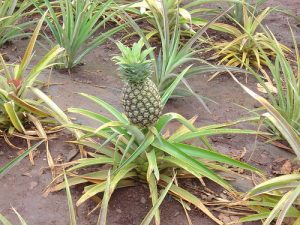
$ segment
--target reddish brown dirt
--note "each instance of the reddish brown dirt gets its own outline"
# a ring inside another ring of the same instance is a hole
[[[35,161],[36,165],[32,166],[27,159],[23,161],[0,180],[0,212],[12,220],[14,224],[18,224],[15,216],[9,208],[15,207],[22,216],[27,220],[29,225],[69,225],[68,211],[64,191],[52,194],[44,198],[41,193],[51,180],[51,175],[46,162],[45,149],[40,147]],[[109,59],[117,51],[112,43],[107,44],[98,48],[85,58],[85,64],[73,70],[71,78],[67,73],[52,71],[51,82],[63,84],[52,86],[46,90],[63,110],[69,107],[81,107],[91,109],[98,112],[107,113],[75,93],[82,92],[98,96],[121,110],[120,101],[120,91],[122,84],[117,75],[116,68]],[[247,94],[243,93],[240,87],[230,78],[226,76],[221,76],[210,82],[206,82],[210,75],[202,76],[203,75],[189,79],[195,91],[219,103],[207,103],[213,114],[205,111],[199,102],[192,97],[183,99],[171,100],[166,107],[164,111],[173,111],[181,114],[188,118],[198,114],[197,125],[201,125],[231,121],[248,115],[247,110],[243,110],[240,106],[252,109],[256,103]],[[113,195],[110,204],[108,220],[108,225],[128,225],[139,224],[150,207],[149,194],[146,186],[141,185],[137,187],[119,190]],[[236,154],[244,148],[248,150],[244,159],[247,160],[253,149],[255,137],[247,135],[216,136],[213,141],[218,150],[227,154]],[[251,163],[263,169],[268,173],[273,161],[279,157],[290,158],[291,155],[271,145],[258,141]],[[179,203],[167,197],[162,207],[162,225],[180,225],[187,224],[184,213]],[[265,22],[286,45],[291,46],[291,41],[286,21],[281,14],[274,14]],[[65,159],[75,147],[63,142],[70,139],[69,135],[61,134],[59,138],[51,141],[50,146],[51,154],[55,159],[59,157]],[[87,212],[92,209],[93,203],[88,203],[78,208],[79,224],[84,225],[96,224],[97,214],[87,216]],[[23,53],[27,41],[16,41],[11,45],[2,49],[1,52],[6,52],[12,61],[19,58]],[[17,150],[11,148],[1,139],[0,146],[0,167],[16,156]],[[191,218],[194,225],[213,225],[214,223],[199,211],[192,209]],[[269,1],[274,5],[280,4],[284,7],[299,15],[300,4],[299,0],[279,1]],[[239,179],[234,183],[238,189],[246,191],[253,185],[247,180]],[[300,38],[300,30],[294,20],[290,20],[298,41]],[[247,86],[253,89],[256,87],[255,80],[249,76]],[[74,200],[80,196],[81,188],[72,189]],[[83,122],[94,126],[98,125],[78,117],[77,122]],[[15,139],[11,141],[19,146],[25,146],[20,140]],[[50,71],[46,71],[43,77],[47,78]],[[239,77],[240,81],[245,81],[244,77]],[[40,55],[42,51],[38,51],[36,55]]]

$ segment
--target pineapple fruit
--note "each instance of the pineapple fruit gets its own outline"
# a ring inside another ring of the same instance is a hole
[[[140,127],[147,127],[153,125],[158,119],[161,113],[162,109],[159,92],[156,86],[149,77],[151,74],[151,61],[146,59],[148,55],[154,48],[143,50],[142,51],[143,43],[141,39],[139,42],[134,44],[132,48],[126,46],[119,42],[117,44],[122,54],[113,58],[113,59],[119,66],[120,75],[125,84],[123,89],[122,104],[126,115],[132,124],[134,124]]]

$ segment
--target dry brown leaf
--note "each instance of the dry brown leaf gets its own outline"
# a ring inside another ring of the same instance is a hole
[[[280,169],[280,173],[283,174],[290,174],[292,171],[292,163],[288,160],[287,160]]]
[[[238,225],[242,225],[242,223],[240,222],[238,222],[240,218],[236,216],[230,216],[226,214],[222,213],[220,213],[218,217],[222,222],[225,222],[223,223],[227,225],[231,224]]]
[[[226,224],[227,224],[231,222],[230,216],[226,214],[222,213],[220,213],[218,217],[220,220]]]

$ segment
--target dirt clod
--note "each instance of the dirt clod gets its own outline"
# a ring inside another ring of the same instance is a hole
[[[34,181],[33,181],[31,182],[30,183],[30,188],[28,189],[32,190],[36,187],[38,186],[38,182]]]
[[[145,197],[141,197],[140,201],[143,205],[144,203],[145,205],[146,201]]]
[[[283,174],[290,174],[292,171],[292,164],[288,159],[283,165],[280,170],[280,173]]]

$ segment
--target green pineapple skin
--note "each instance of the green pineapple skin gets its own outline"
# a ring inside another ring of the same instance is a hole
[[[120,77],[121,77],[125,84],[123,90],[122,104],[126,115],[131,123],[141,128],[148,127],[154,125],[159,118],[162,110],[160,95],[156,86],[149,78],[152,72],[151,68],[152,66],[151,60],[147,60],[147,56],[153,51],[153,48],[148,48],[143,51],[143,41],[142,39],[137,43],[133,44],[132,49],[119,42],[117,44],[122,54],[113,58],[113,59],[119,66]]]
[[[147,127],[153,125],[158,120],[162,110],[160,98],[160,95],[156,86],[148,77],[144,81],[137,83],[127,82],[123,89],[123,95],[122,102],[124,111],[130,122],[140,127]]]

